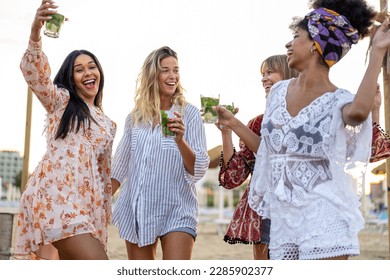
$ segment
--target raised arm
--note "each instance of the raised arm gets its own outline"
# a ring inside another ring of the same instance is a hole
[[[246,146],[244,142],[240,138],[240,149],[237,153],[233,148],[233,144],[232,146],[233,152],[225,156],[225,149],[223,150],[223,154],[221,157],[221,163],[219,174],[219,181],[220,185],[228,189],[234,188],[240,186],[249,176],[252,172],[255,162],[255,153]],[[260,137],[260,131],[262,119],[262,115],[251,120],[248,124],[248,128]]]
[[[50,78],[51,72],[48,59],[42,50],[42,43],[40,35],[41,29],[45,21],[51,19],[50,15],[57,12],[49,9],[55,9],[57,6],[53,4],[55,2],[51,1],[43,0],[41,5],[38,9],[31,27],[31,32],[28,47],[21,60],[20,67],[24,77],[28,85],[32,90],[46,110],[46,111],[51,112],[60,104],[62,99],[61,97],[68,98],[68,94],[61,94],[65,92],[57,91]]]
[[[377,80],[380,72],[384,55],[390,46],[389,19],[386,18],[375,34],[372,43],[369,64],[366,70],[365,74],[352,103],[345,105],[342,112],[344,121],[347,125],[356,126],[366,120],[373,107],[376,93]]]
[[[260,144],[260,137],[253,132],[249,127],[244,124],[239,120],[228,110],[222,106],[216,106],[215,109],[219,116],[219,124],[224,126],[232,130],[245,144],[250,150],[256,153]]]
[[[41,38],[40,35],[41,30],[45,22],[51,19],[51,15],[56,13],[58,11],[54,10],[59,7],[58,6],[54,4],[54,1],[48,0],[43,0],[40,7],[38,8],[33,22],[31,28],[30,39],[36,42],[40,41]]]

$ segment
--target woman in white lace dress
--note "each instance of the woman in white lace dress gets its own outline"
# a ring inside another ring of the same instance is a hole
[[[303,18],[293,23],[294,39],[286,44],[289,67],[300,71],[298,78],[280,82],[274,85],[269,94],[261,131],[262,139],[257,155],[255,168],[250,186],[249,204],[261,216],[271,218],[270,246],[270,259],[344,259],[359,254],[358,232],[363,228],[364,221],[359,209],[359,202],[356,190],[356,180],[364,171],[365,164],[369,161],[372,130],[370,111],[374,102],[377,81],[383,57],[390,44],[390,35],[387,18],[376,33],[372,43],[369,64],[365,75],[355,95],[334,85],[329,78],[329,69],[346,54],[352,45],[368,34],[375,12],[362,0],[340,1],[316,1],[312,3],[313,10]]]

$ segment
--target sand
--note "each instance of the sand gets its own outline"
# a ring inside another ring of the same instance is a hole
[[[223,241],[222,233],[218,233],[219,230],[215,223],[211,222],[207,223],[200,223],[198,230],[198,236],[193,249],[192,259],[197,260],[249,260],[253,259],[252,249],[252,245],[236,244],[232,245]],[[361,245],[361,255],[357,257],[353,257],[350,259],[369,260],[382,260],[389,259],[389,241],[387,228],[368,227],[361,232],[359,237]],[[127,259],[125,244],[120,238],[116,227],[110,224],[109,229],[108,254],[110,259],[117,260]],[[158,249],[157,258],[161,260],[161,251],[159,245]]]
[[[192,259],[197,260],[250,260],[253,258],[252,249],[252,245],[237,244],[233,245],[227,243],[223,241],[223,235],[225,231],[226,225],[218,226],[212,218],[201,222],[198,228],[198,235],[193,250]],[[390,259],[389,250],[389,233],[387,224],[381,226],[369,225],[367,224],[366,228],[360,232],[359,236],[361,251],[361,255],[350,259],[367,260],[386,260]],[[108,253],[109,258],[113,260],[126,260],[127,256],[125,247],[125,243],[119,236],[117,228],[110,223],[109,228]],[[161,259],[161,249],[158,245],[157,259]],[[13,229],[13,244],[16,231],[16,218]],[[4,207],[0,212],[4,212]]]

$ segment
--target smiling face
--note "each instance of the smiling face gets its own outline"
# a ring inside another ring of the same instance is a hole
[[[307,31],[300,28],[298,28],[294,35],[293,40],[292,40],[286,44],[287,52],[287,58],[288,66],[293,69],[300,71],[305,68],[305,63],[307,63],[310,57],[314,57],[311,50],[316,48],[315,47],[313,40],[311,40]]]
[[[100,73],[98,68],[94,60],[90,56],[85,54],[80,54],[75,60],[73,70],[73,74],[75,86],[78,94],[86,103],[94,105],[94,100],[97,94],[99,89],[100,79]]]
[[[170,56],[165,58],[160,61],[161,71],[158,77],[158,81],[160,92],[159,91],[160,96],[170,97],[174,96],[172,95],[176,92],[178,81],[179,83],[180,78],[178,62],[177,61],[174,57]]]
[[[279,81],[283,79],[281,73],[277,72],[276,71],[269,68],[267,64],[264,64],[261,70],[262,78],[262,83],[264,90],[265,88],[266,97],[267,97],[269,93],[272,86]]]

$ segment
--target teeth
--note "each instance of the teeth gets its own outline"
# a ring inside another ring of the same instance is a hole
[[[92,79],[90,80],[84,81],[84,84],[92,83],[95,81]]]
[[[167,83],[168,85],[173,86],[176,84],[174,83]]]

